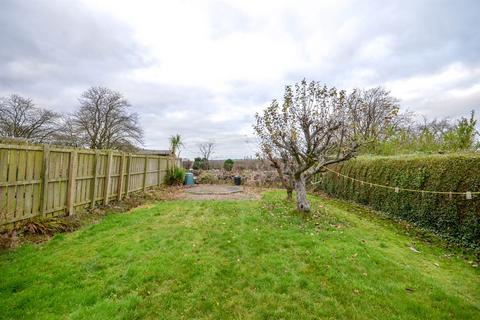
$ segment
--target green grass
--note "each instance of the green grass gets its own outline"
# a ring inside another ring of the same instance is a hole
[[[268,192],[261,201],[167,201],[121,214],[108,215],[101,222],[68,234],[57,235],[52,241],[39,245],[27,245],[0,255],[0,319],[222,319],[316,319],[321,318],[342,319],[453,319],[480,319],[480,272],[462,258],[436,245],[422,242],[406,233],[396,225],[367,213],[363,209],[342,201],[312,197],[313,207],[317,208],[314,219],[306,220],[294,214],[293,204],[284,203],[284,192]],[[413,245],[420,253],[410,250]]]

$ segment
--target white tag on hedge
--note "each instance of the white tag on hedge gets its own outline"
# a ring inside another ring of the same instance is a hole
[[[399,187],[395,187],[395,192],[398,193],[399,193]]]
[[[466,191],[466,199],[470,200],[471,198],[472,200],[472,194],[469,190],[467,193]]]

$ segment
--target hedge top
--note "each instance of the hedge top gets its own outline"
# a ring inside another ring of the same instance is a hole
[[[480,154],[476,153],[460,153],[456,154],[436,154],[432,155],[418,154],[411,154],[399,156],[378,156],[364,155],[351,160],[351,162],[370,162],[377,161],[400,162],[412,162],[425,161],[425,164],[429,164],[443,162],[446,160],[451,161],[467,161],[471,160],[475,163],[480,162]],[[409,192],[453,195],[463,195],[469,200],[473,194],[480,194],[480,190],[451,191],[439,190],[427,190],[401,187],[376,183],[355,178],[341,173],[328,167],[325,167],[326,170],[340,177],[369,186],[393,190],[396,192],[404,191]],[[312,184],[317,184],[321,181],[313,181]],[[471,168],[474,170],[477,168]]]

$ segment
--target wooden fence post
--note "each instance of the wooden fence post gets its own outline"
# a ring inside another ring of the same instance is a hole
[[[119,202],[122,198],[122,194],[124,187],[124,183],[125,165],[125,154],[126,153],[122,152],[120,163],[120,173],[118,185],[117,194],[117,199]]]
[[[46,215],[47,207],[48,186],[49,170],[49,163],[50,149],[49,145],[44,145],[43,156],[42,178],[42,192],[40,200],[41,202],[41,207],[40,205],[42,217]]]
[[[145,155],[144,172],[143,187],[143,191],[145,191],[147,186],[146,187],[147,177],[148,161],[148,157],[149,156]]]
[[[157,170],[158,168],[157,177],[157,182],[158,186],[161,186],[161,158],[162,160],[161,156],[158,156],[158,166]]]
[[[92,209],[95,208],[96,200],[97,189],[98,173],[99,160],[100,156],[99,155],[99,151],[95,151],[94,169],[93,186],[91,189],[91,207]]]
[[[68,172],[67,201],[67,214],[70,215],[74,215],[74,206],[75,198],[76,184],[77,162],[77,151],[75,150],[70,152],[69,173]]]
[[[127,169],[126,178],[126,187],[125,196],[128,197],[130,185],[131,171],[131,162],[132,156],[130,152],[127,159],[127,166],[126,171]]]
[[[109,202],[109,193],[111,181],[111,166],[112,162],[113,154],[111,150],[109,150],[108,153],[107,158],[106,169],[106,173],[104,187],[104,205],[108,204]]]

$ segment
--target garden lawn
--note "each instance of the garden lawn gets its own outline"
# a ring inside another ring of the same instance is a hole
[[[369,214],[365,210],[342,201],[311,197],[316,212],[314,219],[306,220],[295,214],[293,204],[284,202],[285,192],[270,191],[259,201],[167,201],[136,209],[124,214],[110,214],[97,224],[85,227],[73,233],[56,235],[52,241],[38,245],[26,245],[18,249],[0,254],[0,319],[164,319],[316,319],[321,318],[344,319],[480,319],[480,271],[452,252],[416,239],[394,224]]]

